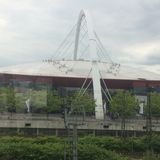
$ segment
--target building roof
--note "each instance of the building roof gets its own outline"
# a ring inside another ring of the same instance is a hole
[[[0,69],[0,74],[11,74],[35,76],[43,76],[56,77],[60,77],[85,78],[87,77],[91,78],[91,73],[89,74],[91,70],[91,65],[92,65],[90,61],[85,61],[81,60],[75,61],[64,61],[66,60],[61,61],[57,61],[45,60],[47,61],[30,63],[15,65],[14,66],[2,67]],[[98,62],[98,66],[102,77],[104,79],[110,79],[131,80],[151,80],[160,81],[160,74],[158,74],[143,70],[123,65],[116,64],[112,64],[107,62]]]

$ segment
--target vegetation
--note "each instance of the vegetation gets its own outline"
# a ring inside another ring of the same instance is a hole
[[[62,140],[56,137],[43,137],[33,138],[13,137],[1,137],[0,140],[0,160],[28,160],[56,160],[63,160],[64,154],[64,140]],[[78,159],[81,160],[104,160],[108,159],[113,160],[126,160],[128,159],[118,153],[117,155],[114,151],[110,151],[95,145],[87,144],[87,141],[85,144],[80,143],[78,147]]]
[[[132,160],[133,155],[138,155],[138,158],[142,158],[144,154],[144,160],[148,160],[146,150],[147,149],[146,142],[146,137],[128,137],[125,142],[121,138],[115,137],[100,137],[89,136],[85,137],[79,138],[78,153],[78,160],[107,160],[105,159],[113,160]],[[18,137],[0,137],[0,160],[29,160],[63,160],[64,154],[64,143],[65,139],[60,138],[56,137],[36,137],[32,138]],[[152,140],[153,150],[154,153],[151,160],[159,160],[160,156],[160,135],[154,135]]]
[[[117,92],[115,96],[114,95],[110,103],[111,107],[110,106],[110,111],[114,113],[118,113],[122,120],[121,123],[122,134],[124,137],[123,133],[124,135],[125,127],[125,119],[128,118],[129,118],[135,115],[136,113],[136,109],[138,105],[136,101],[134,96],[133,95],[132,96],[130,92],[126,91],[121,91]]]
[[[46,86],[27,88],[21,88],[15,87],[14,89],[11,85],[7,87],[0,87],[0,112],[5,112],[3,111],[22,113],[26,111],[27,109],[26,104],[26,100],[30,98],[30,102],[31,112],[34,113],[44,113],[48,114],[53,113],[62,113],[63,106],[64,104],[64,98],[61,97],[57,90],[49,88],[50,87],[46,88]],[[112,100],[110,104],[110,112],[115,113],[121,117],[122,121],[122,130],[126,129],[125,128],[125,119],[134,116],[137,110],[137,103],[135,100],[134,95],[133,95],[129,92],[118,91],[112,98]],[[67,97],[65,97],[66,100],[72,107],[85,110],[86,114],[90,115],[94,113],[95,107],[95,101],[93,97],[90,93],[86,92],[82,95],[83,94],[79,94],[79,91],[75,91]],[[153,92],[155,93],[150,93],[150,100],[151,104],[152,116],[156,117],[160,117],[160,93],[157,93]],[[145,113],[147,113],[147,107],[146,105]]]
[[[150,103],[152,116],[157,117],[159,117],[160,115],[160,94],[159,93],[153,92],[154,93],[150,93]]]
[[[25,100],[21,95],[22,101],[22,103],[24,103],[23,107],[27,108],[26,107],[25,101],[26,101],[29,97],[30,101],[31,112],[35,113],[39,113],[43,112],[44,114],[45,110],[44,112],[44,107],[46,107],[47,103],[47,94],[46,90],[42,89],[43,90],[31,90],[31,89],[27,92],[29,92],[27,96],[26,94]]]
[[[12,113],[15,112],[16,112],[16,102],[14,88],[10,86],[6,88],[6,102],[7,110]]]
[[[55,113],[59,112],[62,106],[63,102],[62,98],[60,97],[58,93],[55,89],[51,90],[48,89],[47,92],[47,106],[45,107],[45,111],[47,114],[51,113]]]
[[[87,92],[86,91],[83,95],[78,93],[80,92],[78,91],[76,92],[75,92],[73,96],[71,98],[71,106],[72,106],[74,110],[78,110],[80,112],[84,111],[86,114],[93,114],[95,109],[95,101],[92,95]]]
[[[85,110],[86,114],[92,114],[94,113],[95,105],[95,101],[92,95],[87,92],[86,91],[83,95],[79,96],[79,91],[77,91],[73,92],[70,96],[63,98],[60,96],[57,90],[49,88],[39,88],[31,89],[29,88],[25,89],[21,89],[10,87],[1,87],[0,90],[0,112],[6,111],[10,112],[14,112],[21,113],[26,111],[27,109],[26,104],[26,100],[30,99],[30,109],[32,113],[46,113],[47,115],[53,113],[61,113],[64,106],[63,107],[65,99],[69,105],[71,105],[74,110],[77,108],[81,110],[82,112],[82,108]]]
[[[0,112],[2,112],[6,109],[5,108],[4,106],[6,105],[6,89],[3,87],[1,87],[0,90]]]

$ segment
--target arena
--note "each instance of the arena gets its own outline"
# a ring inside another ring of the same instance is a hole
[[[147,89],[151,87],[158,92],[160,91],[160,75],[147,71],[142,70],[138,68],[134,68],[121,64],[115,63],[109,58],[104,56],[105,50],[101,42],[93,28],[92,22],[89,13],[83,10],[80,13],[76,27],[75,36],[72,53],[69,49],[69,58],[66,58],[65,54],[68,54],[66,50],[62,52],[63,51],[58,50],[55,57],[51,58],[38,62],[15,65],[16,66],[2,67],[0,69],[0,77],[1,87],[6,86],[12,86],[15,90],[17,95],[21,101],[21,105],[25,106],[26,99],[34,99],[35,104],[37,100],[37,105],[46,104],[47,89],[48,87],[53,88],[57,90],[61,96],[65,96],[70,94],[70,92],[80,89],[89,90],[93,93],[96,103],[95,114],[97,119],[104,119],[104,110],[103,106],[111,97],[113,93],[117,90],[128,90],[135,94],[140,103],[146,104],[147,100]],[[79,53],[80,47],[81,42],[84,38],[86,34],[88,34],[87,41],[88,44],[83,55],[83,56]],[[84,25],[86,29],[84,33],[82,33],[82,26],[84,31]],[[33,97],[32,91],[35,93]]]

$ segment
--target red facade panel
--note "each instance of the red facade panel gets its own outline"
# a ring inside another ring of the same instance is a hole
[[[85,80],[85,78],[78,78],[60,77],[53,77],[35,76],[19,75],[15,75],[5,74],[2,76],[1,74],[1,76],[6,83],[10,82],[10,80],[14,80],[31,82],[35,83],[52,84],[55,86],[60,87],[81,87],[83,83]],[[156,81],[138,80],[131,80],[113,79],[106,79],[104,80],[107,85],[108,88],[113,89],[127,89],[138,88],[142,88],[153,87],[160,88],[160,81]],[[91,79],[88,79],[87,81],[87,85],[89,83]],[[103,82],[101,79],[101,83],[103,86]]]

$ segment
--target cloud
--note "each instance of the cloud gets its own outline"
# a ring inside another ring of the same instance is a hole
[[[80,0],[82,1],[74,0],[26,0],[4,0],[6,1],[0,0],[0,66],[18,63],[23,63],[27,61],[41,60],[55,53],[57,48],[68,32],[77,21],[77,19],[79,12],[82,8],[90,9],[95,29],[109,54],[113,60],[117,61],[120,63],[126,63],[145,64],[149,65],[154,64],[160,64],[159,60],[160,40],[160,20],[159,22],[160,14],[160,1],[158,0],[117,0],[109,1],[111,0]]]
[[[143,63],[151,65],[156,65],[160,64],[160,53],[159,55],[160,51],[159,49],[159,53],[153,55],[149,55],[146,59],[147,60]]]
[[[138,43],[130,45],[124,48],[122,48],[122,52],[126,54],[127,57],[131,57],[133,62],[136,63],[143,63],[141,64],[146,63],[151,64],[155,61],[157,64],[157,62],[160,63],[160,60],[159,62],[154,60],[152,60],[158,57],[158,52],[160,52],[160,41],[150,41],[148,42]]]

